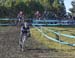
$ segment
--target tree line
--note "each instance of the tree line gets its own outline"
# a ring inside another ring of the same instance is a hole
[[[60,17],[64,17],[66,13],[66,11],[65,7],[64,2],[60,2],[59,0],[0,0],[0,18],[7,18],[7,17],[11,18],[15,18],[17,15],[19,11],[23,11],[25,15],[25,16],[29,18],[34,16],[34,14],[37,10],[40,11],[40,12],[42,15],[45,10],[52,12],[50,13],[55,15],[53,16]]]
[[[73,7],[69,9],[71,12],[70,16],[71,14],[72,16],[72,18],[75,19],[75,0],[73,0],[71,3]]]

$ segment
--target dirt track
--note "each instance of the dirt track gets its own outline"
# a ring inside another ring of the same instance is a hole
[[[0,31],[0,58],[74,58],[74,56],[72,55],[68,55],[70,54],[63,53],[60,51],[55,50],[53,49],[49,49],[42,44],[38,42],[37,41],[37,40],[32,39],[34,38],[29,38],[26,43],[25,52],[21,52],[19,48],[18,42],[19,36],[19,31],[18,33],[19,29],[18,31],[15,27],[11,28],[10,27],[9,31],[2,31],[4,32]],[[10,32],[10,30],[11,30],[11,31]]]

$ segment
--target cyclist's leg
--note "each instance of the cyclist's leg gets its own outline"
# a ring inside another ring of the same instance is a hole
[[[27,35],[23,35],[23,39],[22,40],[23,44],[24,44],[27,38]]]
[[[24,51],[24,45],[27,38],[27,35],[23,34],[22,41],[22,51]]]
[[[19,41],[20,48],[22,48],[22,39],[23,35],[21,31]]]

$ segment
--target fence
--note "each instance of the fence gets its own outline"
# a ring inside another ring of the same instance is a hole
[[[14,18],[0,18],[0,26],[5,26],[12,25],[16,25],[16,19]]]
[[[31,25],[40,26],[59,26],[66,25],[64,26],[68,25],[66,26],[71,25],[73,25],[74,27],[75,23],[75,20],[50,20],[52,19],[45,20],[41,19],[43,20],[30,19],[27,20],[29,20]],[[12,18],[0,18],[0,26],[7,25],[16,25],[16,20],[18,19]]]
[[[33,20],[33,25],[38,26],[42,26],[40,25],[45,26],[59,26],[66,25],[64,26],[68,25],[66,26],[71,25],[75,25],[75,20]]]

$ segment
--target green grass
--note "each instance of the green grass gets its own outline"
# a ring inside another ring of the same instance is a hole
[[[64,37],[64,36],[60,36],[60,40],[66,41],[63,41],[73,44],[75,43],[75,39],[73,38],[70,39],[70,38],[67,37]],[[53,33],[53,34],[51,34],[52,32],[48,32],[48,30],[44,30],[46,33],[49,34],[50,37],[52,37],[52,38],[57,38],[57,36]],[[72,33],[70,34],[70,32],[64,31],[65,33],[61,32],[62,34],[68,34],[68,35],[71,35],[75,33]],[[72,30],[74,32],[73,30]],[[50,28],[49,28],[50,29]],[[65,28],[64,29],[65,29]],[[47,32],[48,32],[48,33]],[[52,35],[52,36],[51,36]]]
[[[39,31],[34,28],[31,28],[31,33],[34,38],[35,39],[46,46],[50,49],[55,49],[59,51],[65,52],[66,53],[71,54],[75,53],[75,47],[70,46],[61,44],[58,43],[48,39],[43,36]],[[66,41],[64,42],[75,43],[75,39],[70,39],[66,37],[62,36],[61,35],[60,40]],[[55,34],[51,33],[46,30],[43,29],[43,31],[47,33],[47,35],[51,36],[51,37],[55,38],[57,36]],[[58,30],[57,28],[58,31],[60,29],[61,30],[64,29],[65,31],[65,29],[74,31],[75,28],[70,28],[72,27],[68,28],[61,28],[61,29],[58,27],[57,26]],[[46,27],[48,28],[52,28],[57,29],[54,27]]]
[[[58,32],[60,31],[62,34],[74,35],[75,35],[75,28],[69,27],[71,28],[67,27],[69,28],[65,27],[67,28],[63,27],[49,27],[47,28],[55,31]]]

